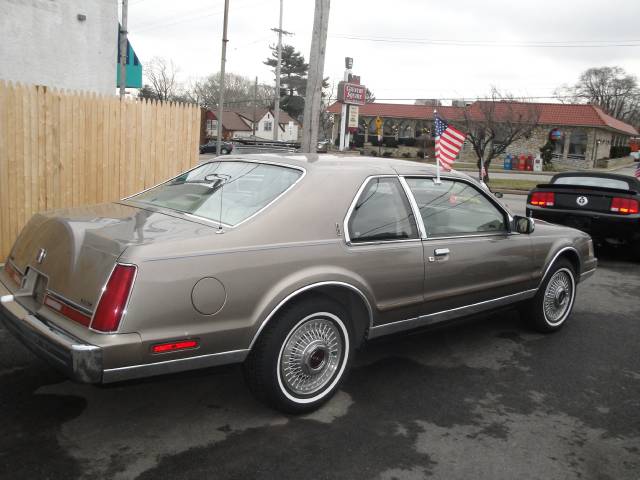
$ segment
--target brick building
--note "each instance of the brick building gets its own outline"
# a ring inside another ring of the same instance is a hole
[[[560,138],[555,143],[554,162],[578,168],[593,168],[598,160],[612,157],[612,147],[628,145],[630,138],[639,134],[635,128],[604,113],[599,107],[587,105],[541,103],[516,104],[528,109],[535,108],[539,114],[539,124],[530,137],[516,142],[509,146],[505,154],[521,155],[537,155],[541,146],[545,144],[552,130],[557,130]],[[364,135],[365,145],[369,140],[369,136],[375,135],[375,119],[379,116],[383,121],[383,132],[385,137],[393,136],[397,139],[417,138],[425,127],[431,131],[433,123],[433,111],[436,107],[440,116],[463,130],[464,107],[371,103],[360,107],[359,132]],[[329,108],[329,112],[334,114],[333,138],[338,137],[340,121],[340,104],[336,103]],[[465,161],[476,161],[470,145],[466,144],[460,153],[460,158]],[[475,102],[467,108],[472,118],[480,106],[480,102]],[[496,117],[500,117],[500,105],[496,105]],[[511,103],[508,107],[513,109],[515,104]]]

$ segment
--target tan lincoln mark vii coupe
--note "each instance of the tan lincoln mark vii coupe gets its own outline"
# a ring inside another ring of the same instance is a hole
[[[577,285],[596,270],[591,237],[579,231],[513,215],[496,199],[466,174],[451,172],[437,182],[433,166],[401,160],[290,154],[284,155],[228,156],[203,164],[153,188],[114,203],[36,214],[24,228],[0,272],[0,314],[6,327],[28,347],[79,382],[106,383],[243,361],[246,380],[252,392],[269,405],[289,413],[315,409],[335,393],[349,368],[356,348],[369,339],[437,323],[515,303],[536,329],[549,332],[561,328],[572,311]]]

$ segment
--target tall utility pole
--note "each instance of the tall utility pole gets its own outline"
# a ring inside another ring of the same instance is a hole
[[[221,64],[220,75],[220,87],[217,118],[217,134],[216,151],[217,155],[221,155],[222,140],[223,116],[224,104],[225,82],[226,51],[227,41],[228,43],[227,35],[229,0],[225,0],[223,33],[222,42]]]
[[[128,46],[127,35],[128,0],[122,0],[122,13],[120,35],[119,41],[120,49],[120,57],[119,61],[120,65],[119,90],[120,98],[125,97],[126,79],[126,63]]]
[[[303,123],[303,133],[301,149],[304,153],[316,153],[318,132],[320,120],[320,113],[324,66],[330,6],[330,0],[315,0],[314,22],[307,82]]]
[[[291,35],[291,32],[283,31],[282,27],[283,21],[283,0],[280,0],[279,25],[277,29],[273,28],[271,30],[278,33],[277,55],[276,74],[276,87],[275,96],[274,119],[273,138],[276,142],[278,140],[280,108],[280,79],[281,73],[282,51],[282,35]]]
[[[255,139],[256,130],[256,128],[257,104],[258,80],[258,79],[257,75],[255,78],[254,91],[253,115],[252,124],[252,135]]]

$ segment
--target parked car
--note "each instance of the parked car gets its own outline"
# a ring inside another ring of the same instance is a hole
[[[610,173],[588,172],[567,172],[555,175],[548,184],[539,185],[529,193],[527,201],[527,215],[554,223],[570,226],[589,233],[597,244],[605,243],[626,244],[633,250],[636,257],[640,259],[640,180],[634,177]]]
[[[80,382],[106,383],[243,361],[247,384],[257,397],[277,409],[295,413],[313,410],[331,397],[349,370],[356,348],[368,340],[509,305],[519,305],[535,329],[550,333],[562,327],[572,311],[578,284],[596,271],[591,238],[579,231],[515,216],[466,174],[449,172],[437,183],[433,166],[401,160],[329,156],[331,155],[270,155],[232,156],[202,164],[162,184],[114,203],[35,214],[19,235],[0,274],[1,314],[8,329],[30,348]]]
[[[324,140],[318,141],[316,153],[328,153],[330,142],[331,144],[330,140]]]
[[[199,150],[200,154],[207,153],[217,153],[217,144],[216,140],[212,140],[205,144],[199,146]],[[222,142],[220,154],[225,155],[229,154],[233,151],[234,145],[230,142]]]

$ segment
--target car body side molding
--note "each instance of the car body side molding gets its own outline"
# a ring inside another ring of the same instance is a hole
[[[372,328],[368,338],[371,339],[387,335],[430,325],[496,308],[532,298],[534,297],[538,289],[531,289],[522,292],[455,308],[381,325]]]

